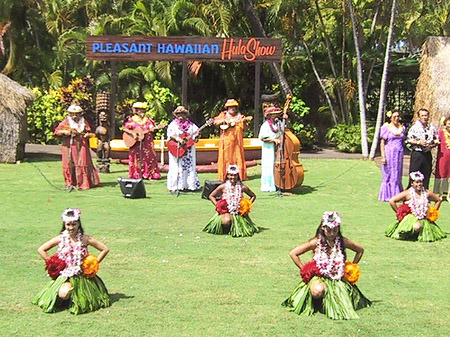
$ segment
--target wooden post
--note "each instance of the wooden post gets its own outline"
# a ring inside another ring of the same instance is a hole
[[[117,77],[117,71],[116,64],[115,60],[110,62],[111,67],[111,71],[110,104],[109,108],[110,112],[109,116],[110,128],[110,133],[112,139],[116,138],[115,131],[116,133],[115,118],[115,105],[116,99]]]
[[[253,136],[254,137],[258,137],[259,130],[261,118],[260,103],[261,96],[260,93],[261,68],[261,63],[259,62],[255,62],[255,81],[254,114]]]
[[[187,62],[185,59],[182,63],[182,105],[186,107],[187,109],[187,89],[188,71]]]

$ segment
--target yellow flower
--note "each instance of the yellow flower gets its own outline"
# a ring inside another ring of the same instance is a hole
[[[240,202],[239,209],[239,213],[244,216],[250,213],[250,212],[252,208],[252,203],[249,199],[243,198],[242,198]]]
[[[427,212],[427,219],[431,222],[435,222],[439,217],[439,210],[434,207],[435,206],[430,206]]]
[[[98,271],[99,269],[99,263],[96,257],[95,256],[90,254],[91,255],[87,255],[83,261],[82,265],[83,275],[89,278],[94,277]]]
[[[357,282],[359,278],[360,274],[360,270],[357,264],[350,262],[346,262],[344,269],[344,279],[349,282],[353,284]]]

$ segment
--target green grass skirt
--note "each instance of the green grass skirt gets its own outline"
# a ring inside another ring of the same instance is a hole
[[[75,314],[80,314],[98,310],[98,309],[110,306],[110,298],[106,287],[100,277],[96,276],[92,278],[87,278],[83,276],[76,276],[69,278],[60,276],[55,280],[51,280],[45,288],[33,299],[32,303],[37,305],[42,308],[44,312],[49,313],[57,311],[59,302],[58,291],[62,284],[68,281],[72,284],[73,289],[70,300],[69,309],[70,313]]]
[[[402,240],[415,240],[423,242],[431,242],[443,239],[446,235],[439,226],[435,223],[431,222],[427,219],[419,220],[417,218],[414,214],[407,214],[400,222],[398,221],[393,222],[385,231],[385,235],[392,238]],[[414,232],[414,225],[418,220],[422,224],[422,230],[418,234]]]
[[[321,312],[331,319],[341,320],[358,319],[359,317],[355,310],[357,310],[371,305],[371,301],[366,298],[361,292],[357,286],[346,281],[336,280],[332,280],[322,277],[318,278],[326,284],[325,296],[320,300],[317,300],[312,297],[308,284],[319,277],[315,276],[307,283],[301,281],[291,294],[281,305],[289,307],[296,313],[303,316],[310,316],[317,312]]]
[[[248,215],[244,216],[237,214],[232,216],[232,222],[229,234],[234,237],[245,237],[252,236],[254,233],[259,232],[259,228],[255,225]],[[205,232],[213,234],[224,234],[222,226],[221,216],[217,212],[210,220],[203,230]]]

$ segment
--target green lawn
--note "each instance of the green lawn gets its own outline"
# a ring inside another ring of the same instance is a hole
[[[276,193],[262,194],[259,190],[259,167],[250,167],[248,184],[258,195],[250,217],[264,230],[251,238],[234,238],[203,233],[202,229],[214,212],[213,204],[200,198],[200,193],[186,193],[176,197],[166,191],[165,180],[146,182],[147,199],[124,199],[116,182],[117,176],[127,177],[127,166],[113,164],[111,174],[101,174],[102,188],[68,193],[51,185],[61,188],[63,184],[60,162],[48,159],[12,165],[0,164],[0,336],[246,336],[445,336],[450,329],[450,273],[449,264],[450,238],[434,243],[402,242],[384,237],[384,230],[395,217],[388,204],[377,201],[381,173],[373,162],[360,160],[302,160],[305,170],[305,183],[291,196],[278,197]],[[365,254],[360,265],[362,274],[358,284],[363,293],[374,302],[373,306],[359,311],[361,319],[350,321],[333,321],[320,314],[312,317],[300,317],[280,305],[300,281],[299,272],[288,256],[289,250],[313,236],[324,210],[337,210],[343,218],[343,234],[364,246]],[[60,214],[65,207],[81,207],[83,226],[87,233],[106,243],[112,249],[101,266],[99,274],[107,286],[113,302],[110,308],[75,317],[66,311],[46,315],[36,306],[31,305],[31,299],[47,282],[43,262],[37,253],[37,246],[58,233],[61,227]],[[450,206],[444,202],[438,223],[445,232],[450,233]],[[215,180],[216,174],[200,174],[201,181]]]

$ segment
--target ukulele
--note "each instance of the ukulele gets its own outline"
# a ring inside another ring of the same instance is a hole
[[[200,132],[206,127],[212,125],[214,119],[212,118],[207,120],[205,124],[200,127],[197,131],[190,135],[188,133],[184,133],[179,136],[183,141],[181,144],[175,140],[171,139],[167,142],[167,146],[170,153],[177,158],[184,156],[188,149],[193,146],[195,142],[194,138],[197,137]]]
[[[133,146],[138,142],[142,141],[147,133],[156,131],[163,128],[167,125],[163,124],[159,124],[150,130],[144,130],[140,127],[137,127],[137,128],[133,130],[128,130],[127,128],[127,132],[123,132],[122,137],[123,140],[125,145],[129,148]]]

